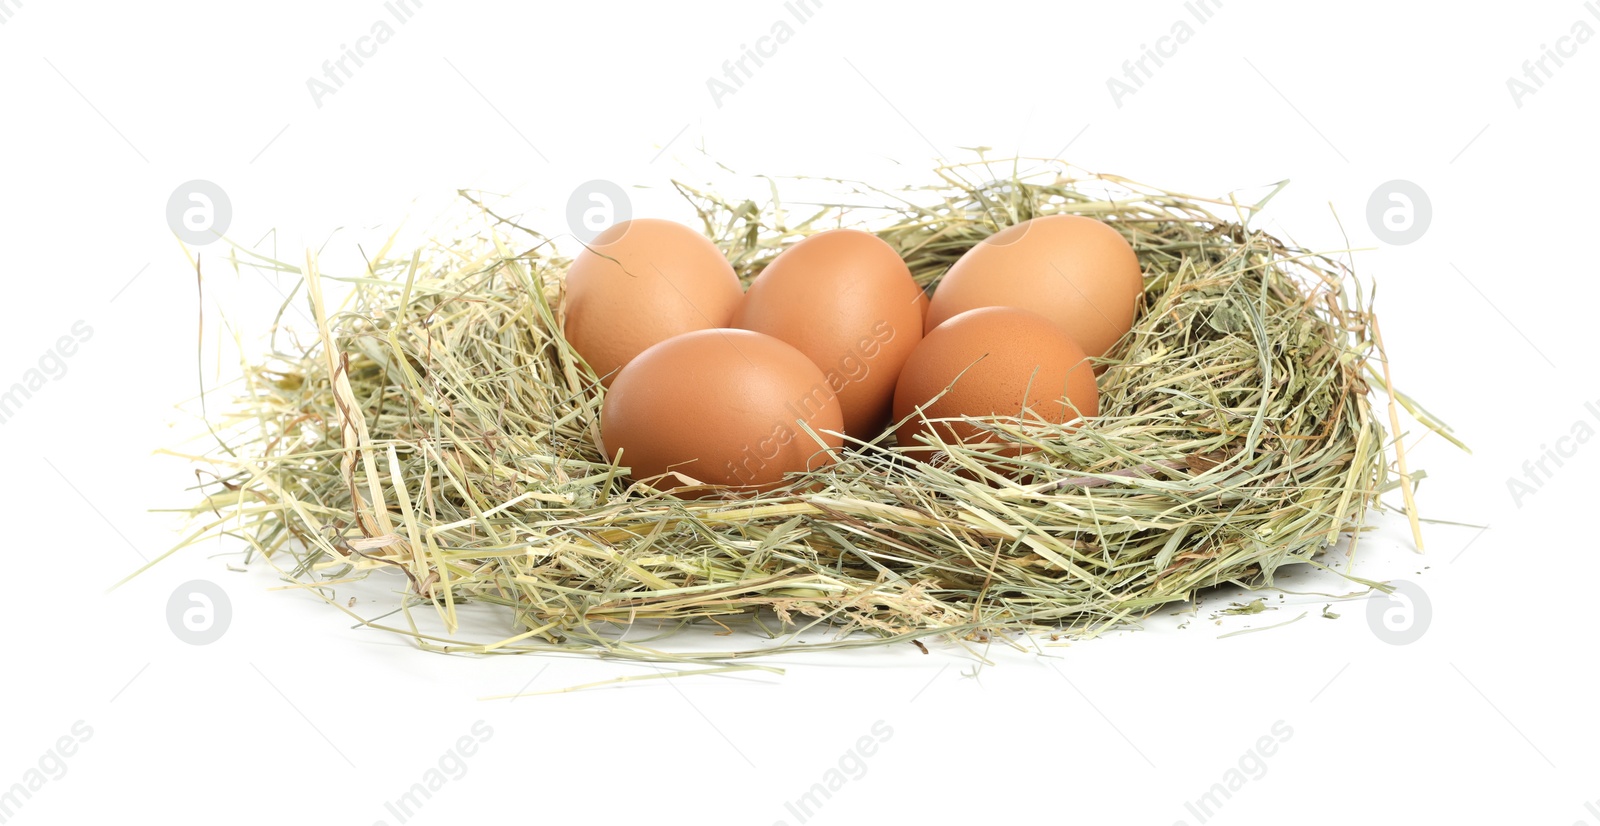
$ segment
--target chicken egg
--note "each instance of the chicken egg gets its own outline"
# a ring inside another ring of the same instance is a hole
[[[605,395],[601,415],[601,442],[612,461],[629,468],[632,480],[646,480],[673,472],[704,484],[732,486],[743,491],[759,491],[780,484],[787,473],[816,469],[833,461],[842,441],[843,419],[839,401],[820,369],[797,349],[769,335],[740,329],[708,329],[675,336],[648,348],[623,368]],[[652,483],[665,490],[686,483],[668,476]],[[815,439],[799,426],[802,421],[817,435]]]
[[[1099,220],[1075,215],[1049,215],[1026,220],[995,233],[968,250],[942,277],[932,297],[925,327],[929,331],[962,312],[986,306],[1008,306],[1029,310],[1044,316],[1077,341],[1088,356],[1102,357],[1132,326],[1144,283],[1136,252],[1116,229]]]
[[[774,336],[804,353],[823,371],[843,410],[845,432],[855,438],[868,442],[880,434],[890,415],[895,383],[902,366],[922,336],[923,311],[918,299],[922,294],[896,250],[873,234],[853,229],[834,229],[806,237],[777,256],[752,283],[733,322],[736,326]]]
[[[611,385],[620,369],[650,346],[682,333],[726,326],[742,297],[742,288],[724,253],[709,239],[687,226],[662,219],[643,218],[620,222],[602,232],[568,267],[563,305],[563,335],[606,386]]]
[[[997,416],[1017,416],[1063,424],[1098,413],[1099,399],[1092,364],[1080,346],[1048,319],[1033,312],[1009,307],[987,307],[961,313],[928,333],[908,359],[898,379],[894,399],[894,417],[897,422],[913,414],[920,405],[926,419]],[[986,435],[977,426],[964,422],[938,422],[938,435],[946,442],[976,442]],[[895,438],[901,446],[917,446],[916,435],[927,431],[930,425],[915,416],[901,424]]]

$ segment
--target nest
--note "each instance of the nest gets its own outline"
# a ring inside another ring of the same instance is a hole
[[[1343,537],[1358,535],[1382,492],[1408,481],[1370,399],[1387,386],[1373,314],[1345,265],[1248,227],[1255,206],[1179,195],[1055,164],[1042,173],[968,182],[983,164],[940,168],[936,184],[887,192],[856,185],[859,193],[882,196],[888,207],[825,206],[793,224],[780,203],[734,202],[679,184],[746,284],[782,249],[810,233],[839,226],[867,227],[902,253],[918,283],[931,290],[949,265],[993,231],[1040,214],[1073,213],[1104,220],[1129,239],[1142,262],[1146,286],[1136,326],[1103,360],[1100,415],[1074,429],[1015,418],[975,419],[999,444],[936,444],[931,461],[916,461],[889,439],[849,444],[838,462],[757,497],[685,499],[632,482],[596,448],[603,388],[561,336],[559,310],[566,260],[540,235],[501,218],[469,196],[485,229],[410,255],[381,251],[337,310],[328,306],[313,259],[301,273],[319,330],[312,344],[245,368],[232,403],[209,422],[224,444],[197,460],[213,473],[187,544],[225,533],[334,606],[330,587],[379,571],[394,571],[406,624],[357,617],[434,650],[496,652],[579,651],[654,660],[669,656],[621,637],[636,622],[676,629],[702,621],[767,636],[723,657],[791,650],[798,631],[825,624],[841,630],[835,648],[931,637],[981,639],[1037,633],[1082,637],[1121,626],[1222,583],[1267,588],[1285,565],[1309,564]],[[491,640],[458,639],[458,609],[469,602],[495,606],[506,633]],[[1427,424],[1437,425],[1393,391],[1388,393]]]

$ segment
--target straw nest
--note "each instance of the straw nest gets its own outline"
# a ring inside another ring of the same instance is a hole
[[[993,176],[987,164],[942,167],[933,185],[888,191],[856,185],[857,199],[876,195],[886,207],[823,206],[797,222],[779,201],[731,203],[679,184],[746,282],[786,246],[810,233],[842,225],[869,228],[902,253],[918,282],[931,290],[952,261],[995,230],[1039,214],[1076,213],[1104,220],[1130,240],[1144,265],[1145,293],[1136,326],[1106,358],[1100,415],[1076,430],[1013,418],[977,420],[1015,450],[939,444],[933,461],[913,461],[890,440],[848,445],[837,463],[760,497],[683,499],[633,483],[595,447],[603,389],[559,333],[564,259],[541,237],[469,198],[484,230],[410,254],[382,250],[359,278],[322,277],[308,257],[304,294],[320,329],[311,345],[246,367],[233,402],[210,420],[223,444],[198,460],[211,472],[188,544],[226,532],[301,586],[353,615],[333,588],[376,571],[391,571],[405,622],[358,616],[364,625],[407,635],[426,649],[507,653],[567,650],[657,660],[697,656],[622,639],[636,622],[671,631],[696,621],[765,637],[717,658],[792,649],[796,631],[823,625],[854,632],[806,648],[853,646],[931,637],[978,640],[1040,632],[1077,638],[1121,626],[1217,585],[1270,586],[1283,566],[1306,563],[1363,525],[1382,492],[1407,479],[1391,470],[1387,432],[1370,399],[1386,383],[1374,318],[1356,280],[1336,258],[1294,248],[1249,226],[1254,206],[1174,194],[1052,163],[1040,174]],[[468,602],[494,606],[505,631],[493,639],[460,639],[457,610]],[[338,308],[323,299],[323,281],[340,281],[348,295]]]

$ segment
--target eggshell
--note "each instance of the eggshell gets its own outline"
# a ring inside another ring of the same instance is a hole
[[[916,298],[921,295],[905,263],[891,246],[868,232],[838,228],[813,235],[783,251],[754,279],[734,319],[735,326],[775,336],[800,350],[822,370],[841,403],[846,433],[865,442],[878,436],[889,417],[896,378],[922,334],[922,311]]]
[[[785,473],[816,469],[835,459],[796,423],[803,420],[831,449],[841,448],[842,413],[839,402],[819,368],[795,348],[771,336],[746,330],[715,329],[685,333],[650,347],[624,367],[604,397],[601,415],[601,439],[611,460],[630,468],[629,477],[641,481],[673,471],[705,484],[734,486],[743,492],[767,489],[781,482]],[[678,486],[681,482],[670,477],[652,483],[664,489]]]
[[[742,287],[724,254],[708,238],[688,227],[668,220],[645,218],[619,222],[601,233],[568,267],[563,310],[565,337],[608,387],[620,369],[648,347],[681,333],[726,326],[742,297]]]
[[[1099,400],[1092,365],[1079,345],[1048,319],[1028,311],[1005,307],[976,308],[953,317],[927,334],[903,367],[895,389],[894,414],[896,422],[912,415],[920,404],[926,419],[966,416],[1020,416],[1027,409],[1028,419],[1062,423],[1074,421],[1080,415],[1093,416],[1099,413]],[[937,423],[942,440],[972,442],[988,435],[966,422]],[[901,446],[917,445],[916,437],[930,426],[916,417],[902,425],[895,436]]]
[[[944,274],[931,299],[925,329],[930,331],[959,313],[986,306],[1009,306],[1033,311],[1054,322],[1091,356],[1103,356],[1132,326],[1144,283],[1137,255],[1121,234],[1104,222],[1074,214],[1037,217],[1001,230],[970,249]]]

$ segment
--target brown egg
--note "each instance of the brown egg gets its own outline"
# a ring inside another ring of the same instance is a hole
[[[1131,328],[1143,284],[1139,260],[1128,242],[1113,227],[1092,218],[1070,215],[1036,217],[999,231],[970,249],[944,275],[932,297],[925,327],[930,331],[957,314],[984,306],[1008,306],[1031,310],[1049,319],[1075,339],[1089,356],[1102,356]]]
[[[902,365],[922,336],[922,312],[916,297],[921,295],[905,263],[891,246],[870,233],[849,229],[835,229],[812,235],[782,252],[754,279],[733,322],[738,327],[768,334],[789,343],[810,358],[823,371],[842,408],[846,433],[867,442],[878,436],[889,417],[895,383]]]
[[[895,421],[911,416],[920,404],[927,419],[967,416],[1021,416],[1026,407],[1028,420],[1067,423],[1081,415],[1097,416],[1099,399],[1091,363],[1076,342],[1043,316],[1007,306],[971,310],[954,317],[927,334],[906,363],[898,379],[894,401]],[[971,443],[986,435],[972,424],[955,422],[938,424],[940,438],[949,443],[959,439]],[[895,437],[901,446],[917,445],[916,435],[928,430],[928,425],[915,417],[901,426]]]
[[[608,387],[616,377],[617,371],[650,346],[682,333],[726,326],[742,295],[742,287],[726,257],[710,240],[689,227],[667,220],[645,218],[620,222],[605,230],[572,262],[566,277],[566,292],[563,304],[565,337]]]
[[[841,448],[842,413],[838,400],[819,368],[795,348],[773,337],[747,330],[715,329],[682,334],[650,347],[624,367],[604,397],[601,418],[602,441],[611,460],[630,468],[630,477],[641,481],[673,471],[706,484],[735,486],[743,492],[775,487],[786,473],[816,469],[835,459],[796,423],[803,420],[829,448]],[[665,490],[685,483],[670,477],[651,483]]]

